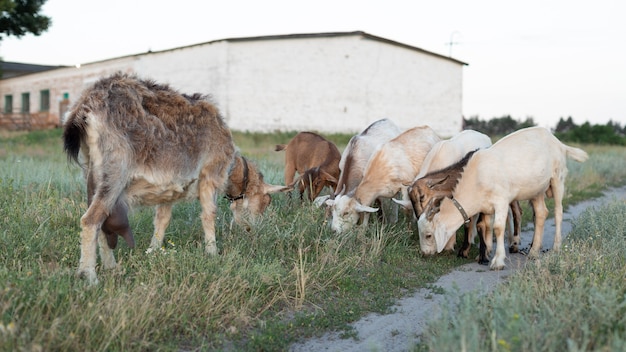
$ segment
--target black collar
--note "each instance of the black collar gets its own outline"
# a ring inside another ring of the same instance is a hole
[[[470,222],[470,219],[466,212],[459,202],[454,198],[451,198],[452,201],[456,208],[458,209],[462,216],[464,220],[465,225],[466,224]]]
[[[242,155],[241,157],[243,165],[243,184],[241,189],[241,193],[237,196],[233,196],[229,194],[226,194],[225,197],[227,199],[231,202],[241,199],[245,198],[245,193],[247,189],[249,178],[249,171],[248,164],[246,160]]]

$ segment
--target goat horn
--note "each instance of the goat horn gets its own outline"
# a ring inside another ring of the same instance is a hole
[[[343,195],[345,191],[346,185],[345,187],[345,182],[342,186],[341,192],[340,192],[336,195]]]
[[[399,200],[395,198],[392,198],[392,201],[396,203],[406,209],[412,209],[412,205],[411,201],[405,200]]]

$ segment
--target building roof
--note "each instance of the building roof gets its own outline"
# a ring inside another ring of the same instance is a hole
[[[348,36],[360,36],[364,38],[402,47],[408,49],[435,56],[444,59],[452,61],[462,65],[468,65],[468,64],[459,60],[409,45],[374,35],[361,31],[355,31],[351,32],[334,32],[318,33],[298,34],[276,35],[261,36],[253,37],[231,38],[213,41],[208,43],[223,41],[232,41],[230,42],[243,41],[266,40],[301,38],[331,37]]]
[[[238,37],[221,39],[184,46],[157,51],[151,51],[123,56],[118,58],[132,57],[153,53],[159,53],[177,50],[192,47],[218,43],[221,42],[238,42],[251,41],[274,40],[289,39],[312,38],[338,37],[341,36],[360,36],[367,39],[378,41],[402,47],[408,49],[435,56],[442,59],[449,60],[462,65],[468,65],[468,63],[449,57],[406,44],[370,34],[362,31],[353,31],[351,32],[334,32],[312,33],[289,34],[279,35],[271,35],[248,37]],[[104,59],[96,62],[101,62],[116,59],[115,58]]]
[[[346,36],[360,36],[366,39],[377,41],[397,46],[416,51],[454,62],[461,65],[467,65],[469,64],[456,59],[402,43],[374,35],[361,31],[353,31],[351,32],[335,32],[313,33],[292,34],[278,35],[270,35],[250,37],[241,37],[221,39],[184,46],[157,51],[151,51],[123,56],[114,58],[110,58],[83,64],[85,65],[98,63],[128,57],[135,57],[153,53],[160,53],[198,46],[212,44],[222,42],[239,42],[252,41],[275,40],[289,39],[312,38],[322,38]],[[48,66],[13,63],[7,63],[3,62],[2,66],[4,74],[1,78],[8,78],[23,74],[32,73],[46,70],[60,68],[66,66]],[[23,65],[31,67],[40,67],[39,71],[25,71],[16,75],[8,76],[4,64],[8,64]]]
[[[45,71],[55,69],[63,66],[53,66],[32,64],[12,62],[8,62],[0,61],[0,70],[1,74],[0,78],[5,79],[19,76],[32,73]]]

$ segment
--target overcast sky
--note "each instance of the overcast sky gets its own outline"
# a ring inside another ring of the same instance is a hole
[[[48,0],[42,12],[52,18],[52,27],[39,37],[28,35],[18,39],[11,37],[0,40],[0,56],[4,61],[54,65],[72,65],[145,52],[149,50],[156,51],[227,38],[304,33],[361,31],[452,57],[467,63],[463,73],[463,115],[489,119],[506,115],[522,120],[532,116],[539,125],[553,127],[560,117],[572,117],[576,123],[605,123],[610,119],[626,125],[626,0],[531,0],[519,1],[497,0],[321,0],[309,1],[287,0]],[[449,41],[456,43],[450,50]]]

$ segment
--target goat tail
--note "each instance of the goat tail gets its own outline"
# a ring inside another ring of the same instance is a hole
[[[69,160],[74,162],[79,163],[78,157],[82,141],[85,137],[85,121],[78,118],[74,115],[69,117],[68,121],[66,121],[63,134],[64,150]]]
[[[587,153],[583,150],[578,148],[567,146],[565,146],[566,156],[578,162],[582,162],[586,161],[589,157]]]
[[[281,151],[286,149],[287,145],[283,144],[278,144],[277,146],[276,144],[275,151]]]

